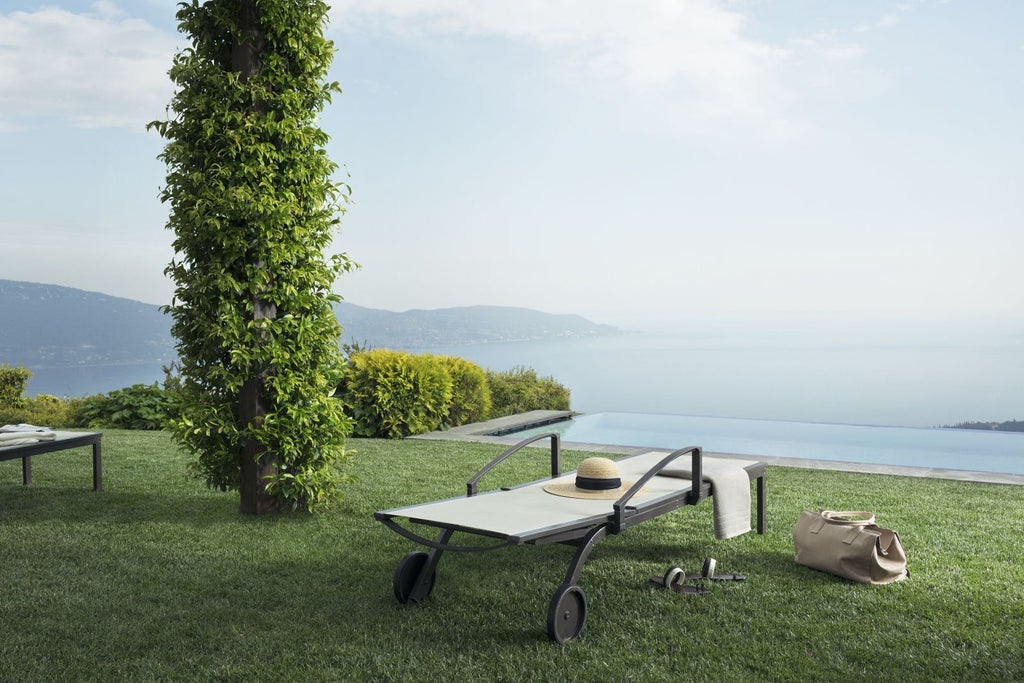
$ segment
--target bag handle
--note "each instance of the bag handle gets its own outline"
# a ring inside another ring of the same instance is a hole
[[[861,526],[866,526],[875,524],[875,517],[872,512],[864,511],[843,511],[821,510],[820,513],[823,519],[831,523]]]

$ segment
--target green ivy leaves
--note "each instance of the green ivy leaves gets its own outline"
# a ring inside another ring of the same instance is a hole
[[[175,256],[164,272],[175,281],[175,301],[169,308],[181,365],[183,416],[172,425],[176,438],[197,457],[196,468],[211,486],[227,490],[239,487],[241,451],[246,444],[259,444],[259,459],[275,464],[265,489],[282,507],[323,509],[336,497],[343,482],[344,438],[352,429],[339,401],[330,398],[342,375],[342,360],[338,347],[339,327],[333,313],[333,282],[356,265],[343,253],[325,257],[351,189],[332,180],[337,168],[323,149],[329,137],[317,126],[317,115],[340,88],[325,79],[335,48],[323,35],[327,10],[325,2],[285,0],[196,0],[178,5],[179,28],[192,42],[175,57],[169,72],[178,89],[168,109],[168,119],[149,124],[168,142],[160,156],[168,170],[161,198],[169,207],[168,228],[173,230]],[[245,388],[255,387],[256,408],[241,405]],[[240,55],[250,61],[239,71]]]

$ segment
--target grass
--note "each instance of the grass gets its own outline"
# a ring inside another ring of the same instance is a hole
[[[490,553],[445,555],[434,592],[424,606],[400,606],[392,596],[391,580],[397,561],[414,546],[371,519],[374,510],[463,494],[465,481],[501,449],[483,443],[355,441],[354,481],[339,508],[323,516],[273,515],[257,519],[240,516],[237,495],[209,491],[185,473],[186,459],[163,433],[109,431],[104,436],[104,492],[92,493],[89,449],[36,457],[32,487],[21,486],[20,461],[0,463],[0,680],[705,680],[709,681],[1024,680],[1024,487],[769,467],[768,535],[715,541],[709,503],[674,512],[601,542],[584,569],[580,584],[589,598],[588,626],[579,639],[563,646],[550,643],[544,634],[547,608],[573,553],[564,546],[509,548]],[[881,522],[899,531],[910,560],[912,579],[885,588],[857,585],[794,565],[791,532],[801,509],[874,509]],[[745,573],[747,582],[713,584],[709,596],[687,596],[653,588],[647,580],[674,564],[695,572],[706,555],[718,558],[718,571]],[[517,456],[489,476],[494,485],[544,476],[546,450]],[[566,454],[569,467],[585,454]]]

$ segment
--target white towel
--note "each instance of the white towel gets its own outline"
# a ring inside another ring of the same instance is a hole
[[[11,432],[49,432],[54,430],[50,427],[38,426],[24,423],[20,423],[16,425],[10,424],[0,427],[0,433]]]
[[[53,440],[57,437],[55,432],[18,432],[0,433],[0,447],[7,447],[21,445],[25,445],[45,440],[48,441]]]
[[[702,478],[711,483],[715,533],[716,539],[728,539],[751,531],[750,516],[751,499],[750,492],[750,478],[744,467],[755,463],[755,461],[715,458],[704,458],[702,462]],[[692,479],[690,464],[677,466],[669,467],[658,473],[660,475]]]

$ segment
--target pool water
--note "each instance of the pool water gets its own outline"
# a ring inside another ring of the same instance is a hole
[[[852,425],[749,419],[607,412],[579,416],[567,421],[516,433],[523,436],[552,432],[559,433],[563,441],[596,444],[674,449],[689,446],[701,446],[705,451],[741,455],[798,458],[858,463],[937,468],[1024,475],[1024,433],[975,430]]]

